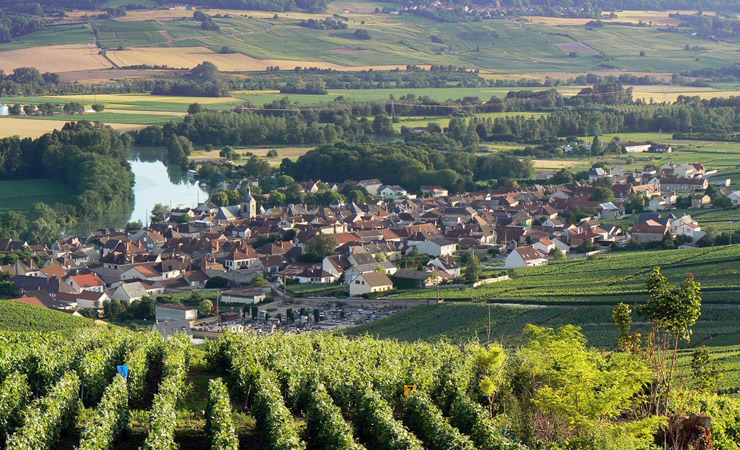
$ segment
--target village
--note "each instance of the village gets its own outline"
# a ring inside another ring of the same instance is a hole
[[[182,206],[171,209],[165,220],[132,230],[101,229],[86,237],[68,236],[48,246],[0,237],[0,272],[13,284],[15,301],[96,318],[107,318],[115,311],[132,311],[145,301],[153,312],[141,316],[164,335],[184,330],[195,337],[211,337],[223,332],[250,329],[267,334],[277,331],[296,333],[342,328],[374,320],[420,302],[402,300],[404,291],[429,289],[428,301],[435,301],[435,289],[505,282],[515,270],[632,246],[645,248],[690,247],[699,245],[706,232],[690,214],[674,215],[672,209],[700,210],[740,206],[740,191],[730,189],[730,181],[710,182],[703,164],[695,162],[634,171],[596,167],[590,170],[588,182],[499,188],[484,192],[453,194],[438,186],[422,186],[417,194],[372,178],[355,182],[373,200],[361,205],[336,201],[328,205],[285,205],[265,209],[252,197],[251,186],[260,186],[258,178],[231,182],[243,195],[238,205],[218,207],[208,201],[193,207]],[[318,180],[300,183],[306,193],[327,187]],[[631,216],[632,226],[614,225]]]

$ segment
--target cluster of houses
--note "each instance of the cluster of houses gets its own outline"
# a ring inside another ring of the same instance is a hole
[[[439,186],[423,186],[421,197],[389,195],[402,188],[382,184],[379,180],[361,180],[359,184],[378,199],[368,204],[334,202],[322,206],[290,205],[263,210],[248,190],[238,205],[219,207],[207,201],[193,208],[181,207],[172,210],[169,220],[130,232],[104,228],[85,238],[73,236],[58,240],[49,247],[0,238],[0,254],[33,253],[46,262],[42,268],[30,259],[20,259],[12,265],[0,266],[0,271],[9,272],[20,298],[34,298],[37,304],[58,309],[102,308],[106,300],[117,299],[127,304],[158,294],[205,288],[210,278],[221,277],[235,290],[224,293],[223,301],[240,304],[260,303],[269,289],[237,288],[250,285],[257,276],[273,281],[272,289],[291,283],[345,283],[350,296],[381,296],[395,289],[431,286],[458,280],[462,275],[458,256],[465,253],[501,254],[507,269],[543,265],[558,252],[566,255],[590,241],[589,248],[607,248],[614,243],[625,244],[631,239],[641,243],[684,235],[694,241],[704,235],[698,223],[689,216],[678,217],[660,212],[674,204],[676,192],[692,193],[697,185],[707,187],[706,172],[701,164],[696,163],[628,173],[618,168],[591,170],[591,182],[608,177],[614,197],[612,201],[592,201],[596,189],[592,184],[576,183],[565,186],[533,186],[526,188],[500,188],[488,192],[453,195]],[[624,202],[633,194],[643,195],[652,213],[642,215],[630,231],[607,223],[625,216]],[[306,262],[305,253],[312,239],[331,234],[336,248],[321,261]],[[427,265],[407,267],[408,256],[429,255]],[[698,209],[709,205],[701,193],[691,200]],[[740,192],[727,193],[737,205]],[[191,219],[185,223],[179,219],[183,214]],[[307,190],[318,182],[304,183]],[[575,221],[573,211],[581,212]]]

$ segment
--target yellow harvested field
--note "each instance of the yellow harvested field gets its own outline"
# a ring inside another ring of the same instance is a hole
[[[270,165],[278,167],[284,158],[288,158],[294,160],[316,147],[267,147],[265,148],[236,148],[237,152],[242,155],[242,158],[246,158],[246,153],[251,153],[267,160]],[[196,150],[190,155],[190,159],[196,162],[204,162],[224,159],[219,156],[219,149],[214,149],[213,151],[207,152],[203,150]],[[267,157],[267,153],[272,150],[278,151],[278,157]]]
[[[0,138],[14,136],[18,136],[22,138],[36,138],[50,132],[63,127],[67,121],[57,120],[47,120],[9,117],[0,117]],[[145,127],[144,125],[126,124],[108,124],[113,128],[122,132],[140,129]]]
[[[150,10],[128,11],[126,15],[115,19],[115,20],[124,22],[129,21],[144,21],[148,20],[165,21],[180,20],[186,18],[192,18],[194,11],[181,9],[172,10],[168,9],[158,9],[154,10]],[[212,16],[219,14],[224,15],[229,15],[232,17],[257,18],[272,19],[276,12],[240,10],[212,9],[204,9],[203,11]],[[280,18],[298,19],[321,18],[330,17],[332,14],[313,14],[297,12],[278,12]]]
[[[574,167],[584,163],[580,160],[532,160],[533,165],[535,169],[561,169]]]
[[[107,113],[126,114],[133,115],[139,115],[144,114],[148,115],[165,116],[178,116],[183,117],[187,115],[187,113],[183,112],[154,111],[147,110],[145,111],[140,110],[126,109],[106,108],[105,111]]]
[[[693,87],[671,86],[631,86],[633,90],[633,98],[648,101],[652,98],[656,102],[675,102],[678,96],[682,95],[687,96],[698,96],[703,99],[719,97],[727,97],[740,95],[740,91],[730,90],[722,90],[709,88]]]
[[[661,26],[675,26],[682,22],[681,20],[669,17],[669,14],[676,13],[675,9],[668,11],[618,11],[616,19],[602,19],[603,23],[616,22],[621,22],[638,23],[641,21],[647,24],[651,24]],[[558,25],[567,26],[581,26],[594,19],[584,18],[572,18],[554,17],[532,16],[524,16],[533,23],[537,23],[558,26]],[[682,14],[695,14],[697,11],[678,11]]]
[[[112,64],[100,54],[100,49],[92,44],[71,44],[69,45],[54,45],[13,50],[0,53],[0,69],[8,73],[19,67],[36,67],[39,71],[60,73],[113,68]]]
[[[481,70],[479,74],[482,78],[491,79],[503,79],[507,80],[530,79],[535,79],[544,80],[550,78],[556,80],[567,80],[571,78],[575,78],[584,74],[583,72],[537,72],[516,74],[510,73],[500,73],[489,70]],[[616,76],[624,74],[630,74],[636,76],[651,76],[661,80],[667,81],[671,79],[672,73],[668,72],[641,72],[613,70],[597,70],[588,72],[596,75],[607,76],[611,75]]]
[[[351,71],[358,71],[371,69],[384,70],[405,69],[406,65],[352,66],[343,66],[330,63],[315,61],[281,60],[270,59],[264,60],[253,58],[243,54],[221,54],[204,47],[180,47],[178,48],[133,48],[125,50],[108,51],[109,58],[120,66],[145,65],[165,65],[175,68],[192,68],[205,61],[209,61],[216,65],[220,70],[229,72],[238,71],[263,71],[267,68],[277,66],[287,69],[292,69],[298,66]]]
[[[159,103],[189,104],[197,102],[203,104],[212,104],[232,102],[238,102],[241,100],[231,97],[192,97],[170,96],[158,96],[147,94],[99,94],[95,96],[66,95],[46,96],[45,97],[53,100],[66,101],[75,101],[80,102],[81,97],[89,101],[93,99],[98,103],[104,104],[107,108],[118,109],[126,109],[131,111],[135,110],[142,113],[151,114],[156,114],[153,112],[136,110],[136,103],[154,102]],[[176,113],[165,112],[165,115],[172,115]]]

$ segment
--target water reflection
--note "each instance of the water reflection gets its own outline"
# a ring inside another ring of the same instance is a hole
[[[101,228],[122,228],[130,221],[140,221],[144,224],[155,203],[162,203],[173,207],[184,205],[194,207],[200,201],[204,201],[208,195],[206,191],[198,186],[196,182],[188,177],[185,169],[176,164],[165,165],[165,151],[160,148],[133,148],[129,154],[129,162],[135,177],[135,184],[133,190],[133,198],[130,204],[110,209],[105,216],[91,221],[81,222],[66,232],[70,234],[74,233],[84,235]]]

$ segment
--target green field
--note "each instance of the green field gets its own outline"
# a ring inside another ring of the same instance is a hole
[[[214,20],[222,27],[220,31],[202,31],[194,21],[163,22],[162,26],[177,39],[189,40],[182,45],[193,45],[192,39],[217,51],[224,45],[255,58],[318,61],[350,66],[392,64],[449,64],[487,70],[493,73],[544,73],[559,72],[582,73],[604,69],[600,65],[603,57],[610,57],[610,63],[622,70],[632,70],[636,67],[645,72],[669,72],[724,65],[736,57],[737,43],[713,43],[683,34],[664,32],[657,27],[630,27],[609,25],[597,31],[587,31],[583,25],[526,23],[510,21],[492,21],[445,24],[410,14],[398,16],[376,15],[350,15],[348,31],[315,30],[298,26],[297,20],[235,17]],[[575,58],[569,57],[565,45],[581,42],[592,49]],[[359,41],[349,37],[355,28],[366,28],[373,38],[368,41]],[[683,49],[686,44],[699,45],[706,50],[689,53]],[[438,35],[445,43],[439,44],[431,42],[430,35]],[[645,51],[649,57],[639,57],[640,51]],[[157,45],[157,40],[151,40],[150,45]]]
[[[426,340],[430,341],[447,340],[460,344],[472,339],[484,342],[488,339],[488,318],[489,306],[482,303],[452,302],[434,305],[421,305],[400,312],[388,317],[352,328],[345,333],[356,336],[367,334],[381,338],[391,338],[406,341]],[[491,305],[491,340],[501,341],[509,345],[518,345],[521,341],[523,328],[528,324],[551,327],[559,327],[569,324],[580,325],[590,344],[604,348],[616,347],[619,335],[612,319],[612,306],[552,306],[544,307]],[[704,305],[701,319],[695,327],[691,342],[686,346],[726,346],[739,342],[740,336],[740,308],[733,306]],[[649,326],[635,314],[633,327],[635,331],[645,332]]]
[[[725,232],[729,232],[729,221],[732,220],[737,222],[740,217],[740,209],[735,208],[729,209],[704,209],[700,210],[692,209],[679,209],[662,212],[663,215],[673,214],[679,218],[686,214],[691,215],[691,217],[698,221],[703,231],[711,231],[716,233]],[[602,221],[605,223],[612,224],[624,228],[628,228],[635,224],[640,215],[634,215],[615,221]],[[735,231],[738,226],[734,226]]]
[[[515,269],[515,279],[476,288],[448,288],[440,290],[440,297],[447,299],[453,299],[526,304],[615,304],[619,302],[633,303],[641,301],[646,294],[645,282],[650,271],[656,266],[660,266],[665,274],[672,282],[678,283],[692,271],[702,284],[704,302],[709,303],[740,303],[740,244],[696,249],[632,252],[615,252],[597,256],[594,260],[580,259],[533,268]],[[396,294],[403,298],[429,298],[432,292],[424,289]]]
[[[0,180],[0,212],[15,210],[23,212],[29,212],[35,202],[42,202],[51,205],[55,203],[69,203],[74,191],[69,185],[56,181],[48,179],[30,179],[28,180]]]
[[[13,302],[5,300],[0,300],[0,331],[43,331],[66,330],[91,326],[91,320],[89,319],[36,306]]]

